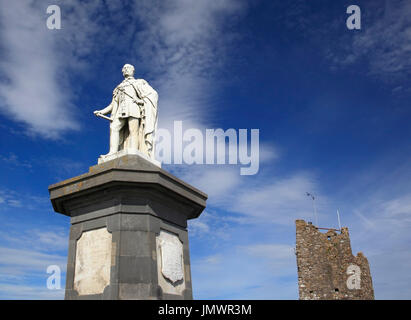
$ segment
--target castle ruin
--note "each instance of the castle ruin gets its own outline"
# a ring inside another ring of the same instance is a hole
[[[320,232],[318,227],[309,222],[307,223],[303,220],[296,220],[296,253],[298,272],[298,276],[299,296],[300,300],[374,300],[374,294],[368,259],[360,252],[355,257],[352,252],[348,230],[349,229],[345,227],[340,230],[330,229],[325,233]]]

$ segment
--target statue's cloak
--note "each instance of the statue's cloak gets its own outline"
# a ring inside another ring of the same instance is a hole
[[[154,157],[154,148],[153,133],[156,131],[158,119],[157,111],[158,101],[158,93],[143,79],[136,79],[133,83],[138,94],[140,99],[144,101],[145,114],[144,129],[144,140],[146,141],[148,150],[152,157]]]

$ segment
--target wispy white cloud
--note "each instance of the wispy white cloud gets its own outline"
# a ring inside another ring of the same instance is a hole
[[[298,173],[285,177],[276,176],[271,174],[269,178],[263,172],[252,178],[238,175],[238,168],[226,166],[200,166],[192,168],[188,171],[181,174],[182,178],[208,194],[208,206],[225,210],[235,214],[230,217],[238,222],[249,223],[267,223],[292,225],[297,218],[313,221],[313,211],[311,203],[305,193],[317,191],[318,198],[316,202],[321,216],[321,209],[327,206],[327,196],[320,192],[318,183],[312,174],[306,173]]]
[[[58,255],[39,252],[31,249],[17,249],[4,247],[0,247],[0,262],[1,268],[6,266],[8,270],[13,269],[16,275],[28,276],[32,276],[32,272],[39,272],[45,274],[48,266],[51,265],[59,265],[63,270],[66,263],[66,258]],[[4,277],[6,273],[2,272],[3,276]],[[9,276],[10,272],[6,275]]]
[[[7,242],[10,246],[16,249],[24,249],[29,247],[35,251],[44,252],[54,252],[62,250],[66,250],[68,245],[68,235],[66,230],[59,227],[53,227],[52,230],[45,230],[33,229],[27,230],[23,232],[21,231],[17,232],[12,230],[6,233],[0,233],[0,238],[3,242]]]
[[[343,36],[344,41],[340,41],[339,45],[330,49],[328,56],[336,66],[345,67],[358,63],[362,63],[368,67],[369,74],[388,82],[396,81],[405,79],[411,74],[411,22],[409,18],[411,11],[411,3],[406,0],[382,0],[376,2],[361,4],[363,26],[360,32],[348,32]]]
[[[0,201],[0,209],[6,209],[9,207],[23,207],[27,210],[44,209],[50,207],[50,202],[49,198],[41,196],[29,194],[22,192],[17,192],[17,191],[2,187],[0,187],[0,198],[4,201]]]
[[[73,107],[70,102],[71,94],[67,89],[65,80],[62,76],[62,65],[57,59],[51,31],[46,28],[46,22],[45,7],[34,1],[12,2],[0,1],[0,14],[2,25],[0,36],[2,40],[2,58],[0,64],[2,80],[0,84],[0,95],[1,99],[0,110],[3,114],[23,124],[27,128],[26,132],[40,135],[47,138],[55,138],[62,132],[80,128],[73,115]]]
[[[45,159],[39,159],[35,162],[37,166],[44,166],[52,172],[54,176],[54,181],[61,181],[66,179],[83,173],[88,171],[89,166],[85,163],[73,159],[61,157],[48,157]]]
[[[345,10],[350,4],[334,6],[325,14],[323,10],[318,10],[309,2],[302,0],[296,0],[291,2],[279,2],[274,5],[279,14],[273,18],[282,25],[301,34],[319,49],[330,62],[331,69],[341,69],[354,74],[357,72],[363,74],[365,69],[369,75],[387,83],[392,83],[394,91],[398,92],[408,89],[401,86],[401,81],[406,80],[411,72],[411,52],[410,48],[411,32],[411,22],[409,18],[411,11],[411,3],[406,0],[386,0],[364,1],[357,3],[361,10],[361,16],[362,26],[361,30],[348,30],[345,23],[348,16]]]
[[[318,188],[313,178],[306,174],[296,174],[287,178],[272,179],[270,182],[265,181],[259,185],[257,184],[241,190],[232,201],[231,210],[261,221],[265,221],[269,223],[293,224],[295,219],[299,217],[301,218],[310,219],[313,213],[310,203],[306,196],[307,191],[317,190]],[[326,201],[326,196],[320,196],[322,202]]]
[[[209,198],[213,203],[217,203],[228,194],[232,193],[232,191],[238,188],[242,180],[242,176],[240,176],[238,167],[234,166],[231,167],[226,165],[219,166],[209,165],[199,165],[197,166],[191,166],[189,170],[186,168],[180,172],[182,178],[208,194]]]
[[[212,3],[205,1],[172,0],[167,2],[161,1],[137,1],[126,3],[104,3],[100,1],[74,2],[56,2],[62,7],[62,30],[50,30],[46,28],[46,9],[49,4],[45,1],[35,1],[6,3],[1,1],[1,10],[3,27],[0,35],[4,46],[1,68],[3,80],[0,85],[0,95],[3,99],[0,109],[6,117],[10,117],[26,126],[29,133],[38,134],[46,138],[56,138],[68,131],[79,128],[82,117],[74,114],[78,111],[73,105],[78,90],[71,80],[71,74],[80,71],[83,78],[90,76],[88,60],[100,61],[107,50],[115,50],[124,58],[138,61],[141,71],[148,75],[148,79],[160,93],[160,126],[169,128],[171,120],[183,120],[195,127],[200,127],[215,116],[212,111],[214,97],[220,88],[216,74],[222,71],[231,44],[237,36],[233,31],[225,29],[227,21],[233,22],[245,9],[245,3],[232,0],[228,0]]]
[[[57,265],[60,269],[61,282],[65,273],[67,258],[64,252],[67,246],[68,238],[67,233],[60,228],[54,228],[58,231],[51,231],[29,230],[22,232],[10,230],[0,233],[1,246],[0,247],[0,299],[61,299],[64,295],[64,289],[50,290],[47,287],[47,279],[51,274],[47,274],[47,268],[52,265]],[[60,287],[64,288],[64,284],[60,283]]]
[[[135,7],[135,13],[140,19],[144,26],[143,30],[138,33],[135,45],[135,50],[138,55],[147,66],[150,75],[158,86],[161,106],[160,125],[164,127],[171,127],[171,120],[184,120],[188,123],[194,123],[193,127],[198,127],[213,119],[213,98],[219,91],[220,85],[215,75],[222,71],[231,42],[236,35],[224,28],[226,21],[234,19],[244,10],[245,6],[243,2],[228,0],[216,2],[211,2],[203,0],[193,2],[186,0],[174,0],[169,2],[157,1],[139,1]]]
[[[197,250],[196,254],[192,254],[193,285],[196,298],[264,299],[296,299],[298,296],[296,259],[293,248],[295,242],[294,233],[294,219],[312,217],[312,209],[310,201],[305,195],[306,191],[318,191],[318,186],[312,175],[305,173],[296,174],[289,177],[264,176],[264,172],[251,180],[238,175],[235,168],[223,168],[214,175],[210,174],[210,170],[205,168],[197,174],[185,177],[196,183],[204,186],[206,192],[211,192],[207,209],[198,219],[189,222],[190,242]],[[326,197],[322,196],[321,208],[326,205]],[[203,247],[207,249],[207,254],[201,254]],[[219,189],[215,193],[213,188]]]
[[[409,182],[411,175],[408,158],[394,161],[386,158],[370,165],[365,172],[360,172],[357,177],[353,176],[344,188],[350,190],[358,196],[350,196],[352,203],[344,203],[345,208],[352,210],[343,214],[343,225],[349,226],[352,247],[354,252],[362,251],[369,260],[376,299],[410,299],[411,293],[409,286],[411,279],[408,271],[411,267],[411,257],[408,252],[411,242],[411,236],[409,232],[411,225],[411,191]],[[347,191],[343,191],[345,196]]]
[[[21,160],[19,159],[17,155],[12,152],[10,152],[6,155],[0,155],[0,160],[9,165],[19,167],[23,167],[29,169],[33,168],[32,167],[32,164],[27,161]]]
[[[368,256],[371,268],[371,274],[373,278],[373,283],[376,299],[404,299],[409,300],[411,297],[410,282],[411,284],[411,275],[409,271],[411,266],[411,256],[409,246],[397,248],[393,247],[382,253]]]
[[[206,239],[211,246],[215,247],[219,246],[219,242],[223,241],[224,242],[231,240],[235,231],[236,226],[232,222],[229,216],[223,214],[218,210],[208,209],[207,207],[206,211],[201,214],[200,218],[193,220],[189,220],[188,224],[189,228],[190,236],[197,239]]]
[[[196,281],[193,282],[196,298],[201,298],[205,297],[209,298],[220,299],[226,297],[230,297],[230,299],[295,299],[297,295],[295,256],[291,246],[281,244],[265,243],[245,246],[235,246],[228,250],[209,256],[198,259],[193,259],[192,264],[193,276]]]
[[[59,300],[64,299],[64,289],[51,290],[47,289],[45,285],[44,286],[13,284],[4,283],[0,282],[0,299],[4,299],[11,300],[15,299],[20,300]]]
[[[274,244],[257,244],[239,247],[243,250],[248,254],[260,258],[273,260],[273,262],[281,262],[282,259],[287,259],[294,256],[294,247],[286,245]]]

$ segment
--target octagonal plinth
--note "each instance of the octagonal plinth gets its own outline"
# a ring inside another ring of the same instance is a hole
[[[192,299],[192,292],[189,249],[187,229],[187,220],[197,218],[206,206],[207,195],[139,156],[128,155],[91,167],[88,173],[49,186],[50,198],[55,211],[71,217],[71,222],[66,280],[66,299]]]

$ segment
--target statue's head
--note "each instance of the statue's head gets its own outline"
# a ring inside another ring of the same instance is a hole
[[[135,70],[133,66],[129,64],[125,64],[122,69],[123,76],[126,77],[134,76],[134,70]]]

